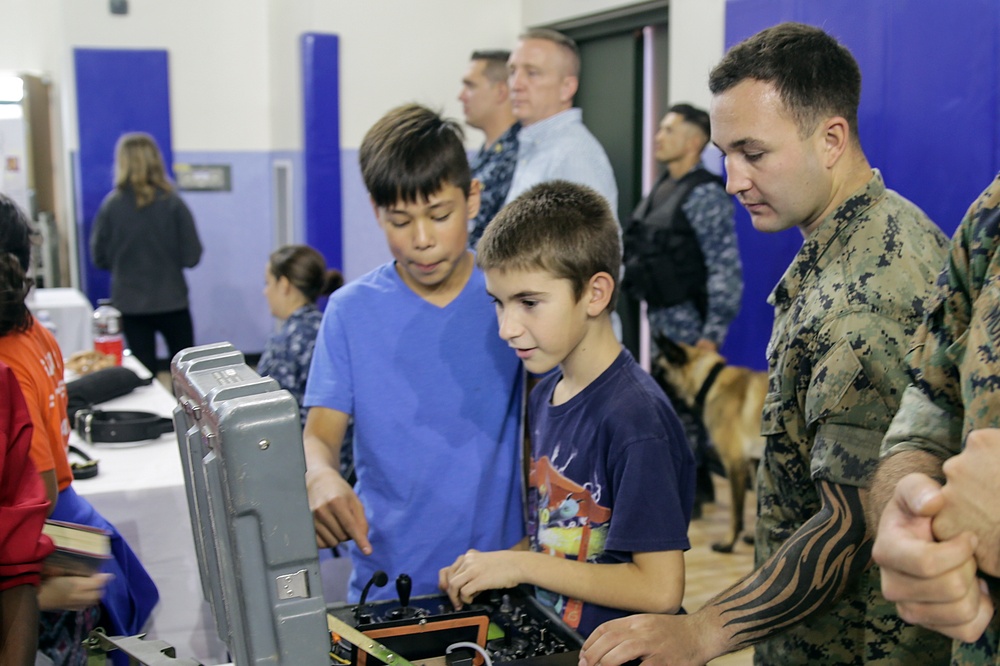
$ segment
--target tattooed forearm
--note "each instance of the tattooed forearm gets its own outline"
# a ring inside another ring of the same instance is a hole
[[[823,503],[821,511],[795,532],[769,560],[737,584],[710,602],[718,611],[724,624],[731,632],[732,649],[740,649],[811,616],[839,598],[849,583],[865,570],[870,559],[871,542],[866,536],[861,489],[822,482],[818,483]]]

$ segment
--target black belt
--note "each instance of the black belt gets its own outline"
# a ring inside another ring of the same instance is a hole
[[[173,420],[149,412],[133,411],[107,411],[82,409],[76,413],[76,430],[86,443],[101,442],[129,442],[156,439],[162,434],[173,431]]]

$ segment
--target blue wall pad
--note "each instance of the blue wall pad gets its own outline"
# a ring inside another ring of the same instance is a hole
[[[74,48],[79,144],[77,174],[77,220],[82,284],[87,295],[94,302],[109,295],[110,273],[94,268],[90,258],[89,237],[94,218],[104,198],[113,187],[114,146],[122,133],[137,131],[149,132],[158,142],[169,170],[173,164],[170,118],[168,55],[165,50],[115,50]]]
[[[1000,165],[1000,4],[992,0],[953,0],[947,4],[905,0],[728,0],[726,7],[726,48],[763,29],[788,20],[819,26],[850,48],[862,71],[862,98],[859,113],[859,132],[863,148],[872,166],[880,170],[887,186],[917,204],[950,236],[970,204],[992,179]],[[801,235],[796,229],[775,236],[754,231],[745,210],[737,204],[737,228],[746,284],[741,313],[734,323],[723,351],[731,363],[766,369],[765,352],[774,312],[765,300],[801,245]]]
[[[330,266],[343,270],[341,169],[340,164],[339,103],[339,36],[328,34],[306,33],[301,36],[303,107],[303,150],[305,170],[305,241],[322,253]]]

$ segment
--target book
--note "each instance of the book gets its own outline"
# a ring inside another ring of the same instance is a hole
[[[46,565],[60,570],[66,575],[80,575],[89,576],[101,570],[102,566],[111,556],[110,534],[105,530],[99,528],[56,520],[46,520],[42,532],[52,540],[56,549],[45,561]]]

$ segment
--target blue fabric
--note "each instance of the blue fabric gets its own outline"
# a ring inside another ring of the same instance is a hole
[[[156,586],[135,554],[115,527],[98,513],[85,498],[78,496],[71,486],[59,493],[57,504],[50,518],[104,529],[111,534],[112,557],[104,567],[105,572],[114,574],[114,578],[107,584],[102,601],[111,624],[110,628],[114,635],[133,635],[141,632],[159,598]]]
[[[618,216],[618,191],[611,164],[602,146],[584,125],[582,121],[582,111],[578,108],[572,108],[522,128],[518,136],[519,148],[517,164],[506,201],[508,203],[525,191],[540,183],[557,179],[561,179],[591,187],[606,198],[614,215]]]
[[[443,309],[421,298],[405,285],[391,262],[336,290],[328,303],[315,349],[304,404],[335,409],[354,416],[354,451],[357,474],[356,490],[365,508],[373,554],[365,557],[351,542],[353,568],[347,599],[355,601],[373,572],[382,568],[392,579],[404,572],[413,578],[413,595],[438,593],[438,571],[468,549],[494,550],[511,547],[524,536],[518,454],[522,374],[519,360],[498,336],[495,312],[481,272],[475,268],[463,291]],[[396,598],[392,585],[371,589],[371,599]]]
[[[266,344],[257,366],[258,373],[275,379],[281,388],[288,390],[293,396],[299,406],[301,419],[303,426],[308,411],[303,402],[308,375],[315,344],[323,315],[314,304],[307,304],[293,312],[283,323],[280,330],[271,335]]]
[[[114,171],[116,142],[123,133],[141,131],[149,133],[156,139],[169,175],[173,164],[169,80],[169,58],[167,49],[108,49],[74,48],[75,103],[78,132],[78,149],[75,177],[78,228],[76,238],[89,239],[94,218],[107,192]],[[90,245],[83,241],[79,251],[88,259],[80,264],[85,291],[93,304],[109,295],[110,276],[89,261]]]
[[[472,177],[480,181],[482,185],[480,208],[475,218],[469,220],[469,232],[468,243],[470,248],[474,249],[489,222],[493,219],[504,203],[509,190],[517,160],[519,142],[517,138],[521,125],[516,122],[489,146],[484,145],[470,163]]]
[[[342,159],[340,129],[340,56],[338,35],[312,32],[300,35],[302,108],[305,216],[304,228],[307,244],[321,252],[330,267],[343,268],[343,199],[341,169]]]
[[[528,534],[532,550],[578,559],[581,542],[588,542],[586,561],[593,563],[631,563],[633,553],[690,549],[687,532],[692,510],[695,484],[694,460],[679,423],[667,399],[651,377],[639,367],[628,351],[623,350],[613,364],[586,388],[563,405],[551,406],[551,396],[563,373],[555,372],[542,379],[529,397],[529,418],[532,449],[528,501]],[[537,595],[585,637],[603,622],[630,614],[626,611],[575,601],[538,588]]]

